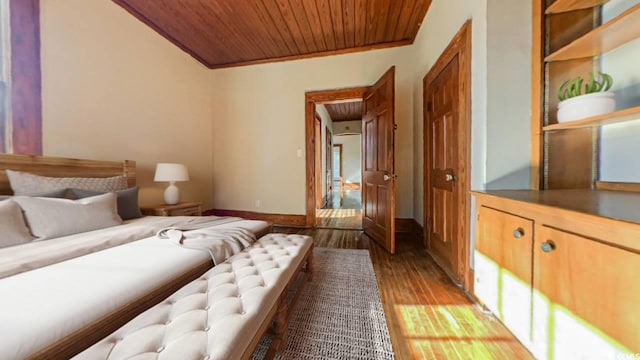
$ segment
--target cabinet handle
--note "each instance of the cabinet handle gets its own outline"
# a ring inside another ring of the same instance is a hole
[[[520,228],[518,228],[514,230],[513,233],[514,238],[518,239],[524,236],[525,234],[524,229]]]
[[[549,240],[547,241],[542,243],[541,246],[542,251],[546,253],[550,253],[552,251],[556,249],[556,245],[553,241]]]

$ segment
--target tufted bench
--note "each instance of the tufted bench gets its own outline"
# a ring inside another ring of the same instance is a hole
[[[112,334],[78,355],[73,359],[139,359],[166,359],[197,360],[245,359],[251,356],[259,341],[273,321],[274,338],[266,357],[271,357],[286,344],[288,310],[287,301],[288,290],[302,270],[306,271],[306,278],[310,280],[312,261],[312,240],[309,236],[276,234],[268,234],[261,238],[250,247],[216,266],[201,277],[181,289],[161,303],[146,311]]]

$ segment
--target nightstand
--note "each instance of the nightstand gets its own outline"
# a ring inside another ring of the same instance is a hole
[[[202,216],[202,204],[193,202],[183,202],[175,205],[169,205],[165,204],[149,206],[144,206],[140,208],[143,215],[162,216]]]

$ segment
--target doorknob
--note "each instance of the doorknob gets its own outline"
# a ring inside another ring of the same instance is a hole
[[[457,177],[453,174],[446,174],[445,177],[445,181],[450,182],[455,180],[456,178]]]
[[[383,179],[386,181],[388,181],[392,179],[396,179],[397,177],[397,175],[395,174],[390,175],[388,174],[384,174]]]

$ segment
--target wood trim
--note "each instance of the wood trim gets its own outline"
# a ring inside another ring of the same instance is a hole
[[[395,218],[395,229],[396,233],[410,233],[414,231],[414,225],[415,219]]]
[[[42,155],[42,115],[40,33],[40,19],[39,0],[11,0],[10,4],[11,50],[11,82],[10,86],[11,98],[11,111],[8,118],[11,122],[12,134],[12,152],[19,154]]]
[[[314,160],[315,182],[316,186],[315,191],[316,196],[315,198],[316,208],[322,208],[324,204],[324,194],[322,194],[322,183],[323,181],[321,172],[322,166],[321,150],[323,145],[318,141],[314,149]],[[322,122],[321,118],[316,111],[314,126],[314,133],[317,138],[319,134],[321,139],[322,127]],[[320,149],[320,152],[317,150]]]
[[[102,317],[98,320],[86,327],[71,334],[54,344],[29,357],[28,359],[68,359],[86,349],[112,333],[124,325],[143,312],[154,306],[197,278],[213,267],[212,260],[208,260],[194,267],[183,274],[170,279],[164,284],[137,299],[126,304],[120,308]]]
[[[77,159],[13,154],[0,154],[0,194],[12,195],[12,191],[8,179],[6,172],[7,169],[26,172],[43,176],[56,177],[108,177],[122,175],[127,177],[128,186],[132,187],[136,185],[136,162],[131,160],[119,161],[106,161]]]
[[[615,182],[595,181],[595,188],[598,190],[626,191],[629,192],[640,192],[640,183],[620,182]]]
[[[324,57],[336,55],[340,55],[388,48],[404,46],[413,44],[413,39],[404,40],[368,45],[351,48],[340,49],[336,50],[317,52],[307,54],[288,56],[276,58],[253,60],[242,62],[226,64],[221,64],[217,65],[204,63],[209,69],[218,69],[225,68],[246,66],[262,64],[279,62],[295,60],[308,59],[319,57]]]
[[[266,221],[277,225],[281,225],[293,227],[306,227],[306,219],[305,215],[279,214],[275,214],[235,210],[215,209],[211,209],[204,212],[203,215],[207,216],[211,215],[220,216],[227,216],[240,217],[246,219]]]
[[[471,134],[471,63],[472,47],[471,36],[472,20],[468,20],[461,28],[423,79],[423,110],[428,102],[427,95],[428,84],[457,56],[459,61],[459,73],[460,88],[463,93],[459,95],[460,100],[458,112],[460,113],[458,150],[459,168],[458,181],[458,198],[461,211],[457,214],[459,227],[458,232],[457,260],[458,268],[452,270],[456,272],[455,277],[461,282],[464,289],[469,289],[472,280],[469,276],[470,260],[470,223],[471,215],[470,202]],[[431,135],[428,127],[428,111],[423,111],[424,131],[423,159],[424,165],[423,172],[424,184],[424,222],[425,226],[423,235],[426,242],[429,238],[429,220],[431,216],[430,211],[430,178],[429,173],[431,156],[428,154]]]
[[[543,188],[544,155],[543,151],[544,135],[542,129],[544,125],[544,61],[545,49],[544,32],[545,24],[544,9],[545,1],[541,0],[532,0],[533,9],[532,50],[532,69],[531,82],[532,86],[531,99],[531,158],[530,189],[539,190]]]
[[[395,232],[403,234],[410,234],[422,239],[424,230],[422,226],[413,218],[395,218]]]
[[[362,99],[369,87],[355,87],[340,89],[315,91],[305,92],[305,140],[306,162],[306,221],[304,226],[311,228],[315,226],[316,211],[315,200],[316,189],[315,178],[315,122],[316,104],[337,103],[357,99]]]

